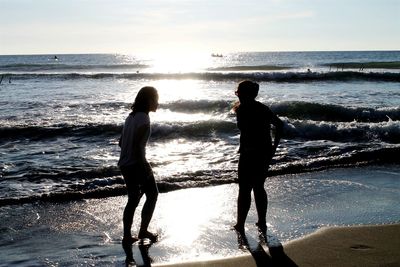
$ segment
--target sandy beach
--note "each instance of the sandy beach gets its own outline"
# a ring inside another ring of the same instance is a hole
[[[398,252],[400,245],[400,224],[393,224],[395,225],[339,227],[335,227],[325,228],[307,236],[284,244],[283,247],[261,248],[257,250],[251,250],[249,255],[240,256],[210,261],[191,262],[175,264],[166,264],[154,265],[162,267],[175,266],[186,267],[209,266],[220,266],[224,267],[235,266],[244,266],[248,267],[255,266],[328,266],[336,267],[357,266],[369,267],[378,266],[400,266],[400,255]]]

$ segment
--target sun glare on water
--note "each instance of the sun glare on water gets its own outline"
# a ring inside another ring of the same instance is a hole
[[[152,62],[150,70],[151,72],[160,73],[180,73],[197,72],[201,71],[210,66],[212,60],[209,54],[203,53],[180,53],[175,52],[171,53],[156,54],[152,58]]]

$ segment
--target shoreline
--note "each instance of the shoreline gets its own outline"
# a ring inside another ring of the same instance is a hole
[[[66,203],[72,201],[83,201],[93,199],[103,199],[111,197],[119,197],[127,195],[125,185],[121,181],[121,184],[116,186],[96,189],[92,189],[76,191],[65,191],[46,193],[41,195],[37,195],[18,197],[8,197],[0,198],[0,207],[28,204],[43,203],[57,204]],[[375,169],[382,167],[395,167],[400,166],[397,162],[395,155],[389,155],[384,157],[396,159],[383,165],[376,162],[372,163],[367,160],[359,162],[354,165],[340,165],[313,167],[312,166],[308,169],[302,169],[301,166],[293,165],[288,170],[272,168],[268,171],[269,175],[266,181],[286,176],[297,176],[327,172],[343,171],[352,169],[367,168]],[[175,185],[170,183],[166,183],[162,180],[157,181],[158,188],[160,193],[168,193],[176,191],[188,189],[205,188],[212,186],[218,186],[230,184],[237,184],[237,178],[233,178],[231,179],[221,180],[212,184],[211,185],[209,180],[205,180],[203,184],[200,183],[195,185]],[[378,157],[381,162],[384,150]],[[119,174],[112,177],[119,177],[123,181],[121,174]],[[231,173],[233,170],[229,170],[225,173]]]
[[[0,255],[4,266],[36,266],[51,265],[73,266],[82,265],[105,266],[124,266],[125,258],[130,254],[139,266],[149,266],[148,262],[155,266],[254,266],[259,260],[258,266],[276,266],[275,260],[285,261],[285,266],[327,266],[313,263],[329,259],[337,266],[347,266],[343,262],[335,263],[337,253],[358,261],[351,253],[363,253],[372,263],[368,265],[348,265],[353,266],[373,266],[376,261],[399,264],[398,258],[391,257],[392,249],[399,247],[397,243],[383,244],[395,235],[400,241],[399,176],[398,168],[374,167],[336,170],[270,179],[265,185],[269,198],[267,244],[259,237],[256,224],[257,216],[253,200],[246,223],[246,236],[247,242],[243,242],[231,228],[235,221],[238,186],[233,184],[179,190],[159,195],[159,200],[149,230],[159,233],[160,241],[152,245],[136,243],[127,249],[121,247],[122,217],[126,196],[55,203],[42,202],[0,207],[1,222]],[[340,227],[338,233],[325,227],[345,225],[376,225],[386,224],[390,226],[355,226],[348,229],[362,229],[362,234]],[[138,212],[134,219],[133,234],[137,233],[140,217]],[[397,223],[391,232],[387,233],[393,223]],[[142,200],[138,210],[144,205]]]
[[[227,267],[234,266],[244,266],[248,267],[257,266],[328,266],[336,267],[355,266],[369,267],[370,266],[400,266],[400,255],[397,250],[400,246],[400,223],[395,224],[379,225],[343,226],[325,227],[303,237],[287,242],[281,247],[272,247],[265,249],[254,251],[250,248],[250,254],[220,259],[189,262],[158,264],[152,265],[159,267],[182,267],[215,266]]]

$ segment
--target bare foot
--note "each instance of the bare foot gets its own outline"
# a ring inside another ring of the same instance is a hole
[[[244,234],[245,232],[244,226],[240,226],[236,224],[236,225],[233,226],[233,230],[234,230],[241,234]]]
[[[138,239],[143,239],[147,238],[148,239],[153,243],[157,242],[158,240],[158,235],[156,233],[152,233],[148,231],[140,231],[138,237],[140,238]]]
[[[135,237],[131,236],[124,236],[122,240],[122,243],[127,244],[132,244],[138,241],[139,239]]]

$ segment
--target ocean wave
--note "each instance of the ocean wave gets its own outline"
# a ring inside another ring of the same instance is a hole
[[[352,122],[348,123],[340,122],[313,121],[309,120],[295,120],[286,122],[284,130],[284,138],[291,139],[300,138],[306,140],[328,140],[342,142],[357,142],[378,141],[382,141],[392,143],[400,143],[400,121],[394,121],[390,120],[386,122],[372,123],[366,123]]]
[[[35,202],[36,201],[49,201],[54,202],[78,200],[92,198],[100,198],[124,195],[126,194],[126,189],[121,174],[118,172],[118,176],[103,178],[97,178],[78,184],[74,184],[63,190],[49,193],[38,193],[30,196],[12,197],[6,197],[0,198],[0,206]],[[235,182],[235,171],[205,170],[207,171],[198,171],[194,173],[181,174],[165,179],[157,181],[157,185],[160,192],[167,192],[180,189],[226,184]]]
[[[74,168],[71,167],[62,169],[58,168],[36,168],[32,166],[26,166],[23,172],[14,173],[9,171],[0,172],[5,179],[20,181],[26,180],[33,181],[38,181],[49,180],[54,182],[63,180],[70,182],[74,181],[77,179],[89,179],[92,183],[97,181],[98,185],[111,185],[117,183],[123,183],[123,180],[110,180],[109,177],[120,175],[120,172],[117,166],[95,168],[91,167],[88,167],[84,169]],[[90,185],[83,185],[78,188],[81,189],[90,189]],[[76,190],[78,187],[74,187]],[[103,182],[98,182],[100,180]]]
[[[381,122],[390,120],[400,120],[400,107],[375,108],[365,107],[351,107],[332,104],[298,101],[284,101],[270,104],[270,109],[279,116],[287,117],[292,119],[315,120],[317,121],[348,122],[356,121],[361,122]],[[174,112],[189,113],[206,113],[229,114],[234,104],[234,101],[224,100],[180,100],[166,103],[160,103],[159,109],[166,109]],[[119,110],[123,108],[129,109],[131,103],[119,102],[107,102],[103,103],[68,104],[67,107],[72,109],[76,108],[81,109],[93,109],[100,110],[104,109]],[[32,106],[32,104],[26,104],[26,106]]]
[[[200,121],[193,123],[171,123],[155,124],[152,128],[152,137],[156,139],[159,138],[189,138],[208,137],[217,134],[231,134],[238,133],[236,123],[228,121],[216,120],[209,120],[207,121]]]
[[[54,71],[69,71],[73,70],[82,71],[89,71],[93,70],[93,71],[101,69],[102,70],[116,70],[131,69],[136,71],[138,69],[148,68],[150,65],[140,64],[103,64],[81,65],[65,64],[54,62],[56,63],[34,64],[26,64],[22,63],[14,64],[0,65],[0,71],[5,72],[13,71],[26,72]]]
[[[222,80],[235,81],[248,79],[257,81],[286,82],[301,82],[324,81],[350,81],[355,80],[396,82],[400,82],[400,73],[390,72],[374,72],[340,71],[332,72],[248,72],[208,72],[186,73],[99,73],[95,73],[91,74],[75,72],[76,73],[19,73],[17,74],[3,73],[3,75],[12,75],[13,79],[29,80],[40,79],[55,79],[59,80],[80,79],[103,79],[107,78],[124,79],[136,80],[145,79],[151,80],[168,79],[175,79],[179,80],[184,79],[211,80],[221,81]]]
[[[219,100],[212,101],[208,100],[180,100],[182,101],[177,101],[166,103],[161,103],[159,108],[164,109],[168,109],[172,111],[187,113],[192,113],[201,112],[206,113],[213,112],[226,113],[230,111],[233,105],[233,101]]]
[[[37,126],[31,125],[27,126],[5,127],[0,127],[0,134],[4,140],[8,139],[14,140],[24,138],[28,138],[32,140],[40,140],[50,138],[72,136],[83,136],[91,137],[95,136],[114,135],[121,132],[122,128],[122,125],[106,124],[91,124],[81,125],[59,124],[60,125],[44,126]]]
[[[303,120],[283,118],[285,123],[284,134],[284,139],[321,140],[329,140],[343,142],[365,142],[377,140],[392,143],[400,143],[400,121],[396,121],[390,120],[382,122],[359,122],[355,121],[347,122],[316,121],[312,120]],[[49,127],[40,126],[14,127],[0,127],[0,134],[3,138],[2,141],[23,139],[40,140],[61,137],[68,137],[72,136],[94,140],[93,137],[102,137],[98,140],[104,140],[104,137],[111,137],[117,139],[122,131],[122,125],[112,124],[96,124],[74,125],[63,124]],[[204,120],[206,121],[186,122],[173,122],[153,123],[152,128],[152,140],[156,141],[180,138],[194,139],[198,138],[201,139],[216,136],[232,136],[237,135],[239,131],[234,120],[230,121],[222,120]]]
[[[214,68],[210,68],[207,70],[212,71],[270,71],[285,70],[293,68],[289,66],[277,65],[246,65],[244,66],[227,66]]]
[[[19,101],[14,104],[16,104],[27,109],[49,109],[53,110],[62,108],[66,108],[76,110],[87,110],[89,111],[94,109],[99,111],[106,110],[110,110],[115,111],[123,109],[128,112],[133,102],[124,102],[120,101],[110,102],[102,102],[66,103],[52,102],[48,103],[46,102],[24,101]],[[158,109],[165,109],[176,112],[189,113],[198,113],[196,112],[208,113],[213,112],[226,113],[230,111],[233,105],[233,101],[219,100],[181,100],[177,101],[173,101],[165,103],[160,103]],[[0,105],[13,105],[8,101],[0,101]]]
[[[339,122],[350,122],[354,121],[361,122],[382,122],[392,120],[396,121],[400,119],[400,107],[387,107],[381,108],[361,107],[341,106],[343,105],[321,103],[300,101],[283,101],[281,102],[267,103],[270,107],[272,111],[281,117],[286,117],[292,119]],[[181,100],[164,103],[160,103],[159,108],[160,112],[167,110],[174,112],[191,114],[196,113],[200,113],[222,115],[232,115],[231,110],[234,104],[233,100]],[[23,102],[19,101],[17,105],[32,109],[49,109],[54,110],[67,108],[73,110],[78,110],[83,113],[91,112],[94,110],[101,112],[105,111],[110,112],[125,110],[128,112],[132,103],[117,101],[113,102],[73,103],[61,104],[57,102],[47,103],[43,102],[25,101]],[[0,101],[0,105],[14,105],[7,101]],[[12,116],[2,118],[10,121],[17,120]],[[55,128],[59,128],[56,124]]]
[[[398,61],[389,61],[385,62],[339,62],[322,64],[325,66],[334,67],[338,69],[362,69],[360,70],[367,69],[400,69],[400,62]]]
[[[400,164],[400,146],[386,146],[386,147],[367,149],[354,150],[334,156],[322,156],[311,159],[304,159],[277,164],[272,166],[268,175],[273,176],[285,174],[292,174],[306,172],[318,171],[330,168],[337,168],[350,167],[363,166],[377,164]]]
[[[338,168],[370,165],[377,164],[400,164],[400,146],[373,149],[365,149],[357,151],[353,151],[336,156],[328,157],[323,156],[311,159],[304,159],[290,162],[286,162],[273,165],[268,173],[270,177],[288,174],[293,174],[305,172],[319,171],[331,168]],[[120,175],[113,172],[111,177],[103,177],[91,179],[80,184],[71,185],[65,190],[19,197],[6,197],[0,198],[0,206],[11,205],[41,201],[49,201],[54,202],[69,201],[93,198],[101,198],[125,195],[126,191],[123,180]],[[160,192],[167,192],[180,189],[218,185],[237,182],[237,175],[236,170],[205,170],[192,173],[183,173],[177,174],[167,179],[157,181],[158,187]],[[80,178],[91,177],[93,172],[84,173],[80,172]]]
[[[90,138],[98,136],[111,136],[118,137],[121,133],[122,129],[122,125],[110,124],[92,124],[78,125],[63,124],[46,127],[42,126],[32,126],[0,127],[0,134],[3,138],[4,141],[9,140],[14,140],[24,138],[28,138],[32,140],[39,140],[58,137],[78,136],[84,138]],[[178,137],[179,138],[199,138],[216,134],[224,134],[235,133],[237,130],[236,123],[228,121],[212,120],[187,123],[189,122],[159,123],[153,123],[152,128],[152,139],[165,139]]]
[[[270,106],[271,110],[280,116],[296,119],[321,121],[344,122],[350,122],[354,121],[361,122],[381,122],[390,120],[400,120],[400,107],[386,108],[378,108],[378,109],[363,107],[349,107],[331,104],[314,103],[310,102],[294,101],[289,101],[285,102],[275,103]]]
[[[333,104],[299,101],[283,101],[281,102],[267,103],[273,112],[282,117],[286,117],[292,119],[297,119],[321,121],[344,122],[350,122],[354,121],[361,122],[381,122],[390,120],[400,120],[400,107],[387,107],[381,108],[344,106]],[[193,114],[194,113],[211,113],[221,115],[229,115],[234,104],[233,100],[180,100],[164,103],[160,103],[159,108],[160,111],[167,110],[174,112]],[[50,103],[29,101],[21,102],[19,100],[18,105],[31,109],[37,108],[54,110],[66,108],[84,113],[96,110],[100,112],[105,111],[118,111],[125,110],[128,112],[132,103],[119,101],[112,102],[72,103],[61,104],[57,102]],[[0,105],[10,105],[9,101],[0,101]],[[4,119],[14,120],[11,117]]]

